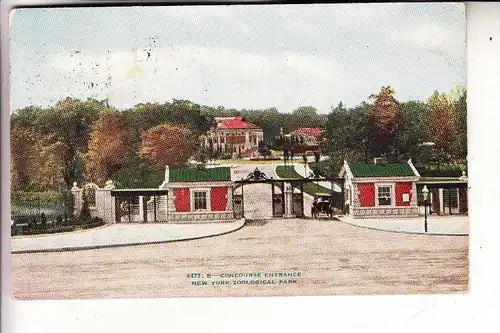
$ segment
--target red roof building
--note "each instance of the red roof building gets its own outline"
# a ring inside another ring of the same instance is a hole
[[[257,125],[247,122],[245,118],[241,116],[236,116],[234,117],[219,117],[215,118],[217,125],[208,132],[204,139],[205,146],[232,156],[245,156],[258,149],[259,142],[263,140],[263,129]]]
[[[293,148],[293,153],[302,153],[318,151],[320,145],[322,132],[324,131],[320,128],[298,128],[285,136],[288,137],[298,144]]]

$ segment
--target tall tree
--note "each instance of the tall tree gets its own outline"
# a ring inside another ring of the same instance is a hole
[[[394,153],[395,147],[394,141],[401,125],[402,117],[401,105],[394,97],[395,92],[391,87],[387,86],[382,88],[378,94],[370,96],[374,103],[371,114],[371,144],[370,148],[371,152],[374,156],[385,155],[383,154]]]
[[[45,135],[49,135],[53,143],[58,143],[60,147],[60,158],[62,165],[62,175],[67,188],[71,188],[74,181],[84,182],[84,157],[87,151],[89,138],[93,122],[98,119],[99,113],[106,108],[103,103],[89,98],[85,101],[70,98],[66,98],[56,104],[54,108],[48,109],[40,116],[39,121],[40,128]]]
[[[454,119],[456,135],[454,143],[453,148],[454,157],[464,163],[467,157],[467,92],[464,86],[457,86],[451,93],[451,100]]]
[[[99,183],[103,183],[108,179],[124,165],[128,160],[134,156],[138,148],[135,143],[129,123],[125,119],[121,112],[112,110],[108,110],[101,113],[94,124],[90,135],[89,148],[86,163],[86,171],[87,179]]]
[[[11,122],[10,132],[11,138],[11,178],[13,190],[34,190],[38,191],[49,190],[59,189],[61,177],[60,148],[60,144],[52,142],[51,138],[43,135],[37,130],[35,126],[14,118]]]
[[[396,149],[399,153],[399,160],[406,160],[412,158],[416,164],[427,164],[430,162],[425,154],[429,149],[423,146],[424,142],[429,141],[427,135],[427,106],[425,103],[418,101],[409,101],[401,104],[402,110],[402,124],[401,129],[397,134],[395,140]]]
[[[455,124],[452,106],[448,96],[435,91],[428,101],[428,136],[435,144],[436,149],[442,150],[446,152],[450,152],[453,143],[455,139]]]
[[[189,130],[171,125],[159,125],[145,132],[142,136],[142,141],[139,154],[148,159],[154,164],[160,166],[168,165],[172,168],[179,168],[185,165],[189,159],[195,152],[199,142]]]
[[[338,106],[332,109],[329,115],[325,128],[324,138],[325,136],[324,150],[330,157],[330,166],[332,170],[339,170],[343,163],[344,159],[354,162],[366,162],[368,151],[367,152],[369,139],[368,127],[371,105],[364,103],[352,109],[346,109],[341,101]]]

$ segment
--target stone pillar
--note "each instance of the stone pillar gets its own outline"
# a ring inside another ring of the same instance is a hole
[[[227,200],[226,211],[233,211],[233,191],[231,186],[228,186],[227,189]]]
[[[246,148],[250,147],[250,143],[249,132],[246,132],[245,135],[245,144],[244,148]]]
[[[168,194],[166,195],[162,195],[156,196],[156,221],[159,222],[167,222],[168,218],[169,201]]]
[[[459,212],[461,213],[465,213],[468,211],[468,207],[467,188],[459,188],[458,191],[458,200]]]
[[[101,189],[96,190],[96,209],[98,213],[98,217],[100,217],[106,223],[116,223],[115,210],[115,198],[111,196],[111,192],[115,187],[112,181],[107,181],[105,187]]]
[[[293,216],[293,187],[290,185],[285,185],[285,218],[292,218]]]
[[[139,196],[139,221],[142,222],[144,221],[144,198],[143,196]]]
[[[443,188],[439,188],[438,192],[439,194],[439,206],[438,215],[440,215],[444,214],[444,203]]]
[[[83,189],[78,188],[77,186],[77,182],[75,182],[74,181],[72,189],[71,187],[71,192],[73,200],[73,215],[77,218],[80,214],[82,209],[83,203]]]

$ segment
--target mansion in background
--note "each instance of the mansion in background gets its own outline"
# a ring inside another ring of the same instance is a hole
[[[209,147],[215,151],[218,151],[224,154],[227,154],[243,156],[250,156],[253,152],[258,150],[259,142],[264,140],[264,136],[262,128],[257,125],[247,122],[243,116],[236,116],[234,117],[216,117],[215,120],[217,122],[216,127],[211,129],[203,139],[205,147]]]
[[[299,128],[285,135],[281,132],[281,136],[285,138],[292,146],[291,150],[292,150],[294,154],[300,154],[319,151],[322,138],[323,130],[320,128]]]

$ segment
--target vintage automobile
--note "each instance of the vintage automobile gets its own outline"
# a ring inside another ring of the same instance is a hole
[[[313,203],[311,209],[311,213],[312,217],[316,218],[320,216],[320,214],[325,214],[330,218],[332,218],[333,214],[331,195],[326,193],[315,193]]]

